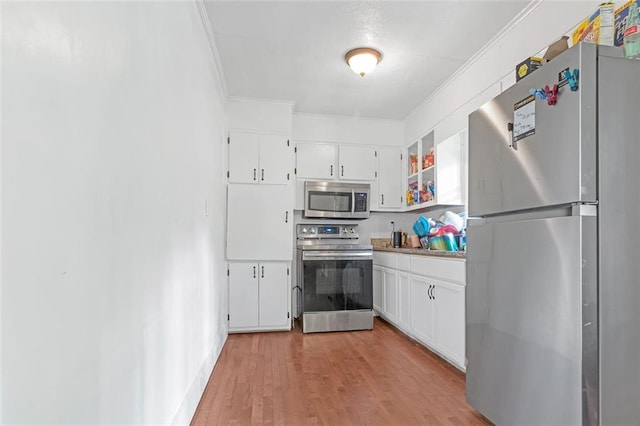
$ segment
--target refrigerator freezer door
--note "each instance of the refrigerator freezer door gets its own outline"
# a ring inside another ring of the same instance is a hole
[[[467,364],[466,374],[467,400],[495,424],[581,424],[597,414],[598,398],[597,369],[597,329],[595,293],[596,283],[596,217],[566,216],[475,225],[469,220],[467,263],[466,332]],[[590,342],[583,354],[583,340]]]
[[[607,58],[601,57],[599,63],[600,90],[599,97],[600,122],[599,127],[600,202],[599,206],[600,234],[600,325],[602,424],[638,424],[640,420],[640,306],[640,263],[637,258],[640,251],[639,219],[640,215],[640,126],[640,61]]]
[[[476,111],[469,116],[469,216],[479,216],[577,202],[596,202],[596,45],[580,44],[565,52]],[[580,89],[573,93],[567,85],[560,88],[556,105],[548,105],[546,101],[537,99],[527,103],[531,89],[543,88],[558,83],[560,73],[566,69],[579,69]],[[516,126],[515,136],[528,126],[536,132],[516,142],[517,150],[512,147],[512,135],[508,128],[510,122]]]

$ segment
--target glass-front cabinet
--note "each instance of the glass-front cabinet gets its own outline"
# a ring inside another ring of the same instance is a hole
[[[438,143],[435,142],[434,131],[431,131],[407,147],[406,166],[405,208],[409,210],[420,209],[438,205],[464,205],[464,162],[465,132],[460,133]]]

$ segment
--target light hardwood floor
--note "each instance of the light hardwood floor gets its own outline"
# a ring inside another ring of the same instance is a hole
[[[439,357],[406,337],[382,320],[376,319],[373,331],[303,334],[298,328],[291,332],[271,333],[237,334],[229,336],[192,421],[193,425],[240,424],[339,425],[362,424],[408,425],[421,424],[429,425],[450,424],[462,425],[477,424],[490,424],[465,402],[464,375]]]

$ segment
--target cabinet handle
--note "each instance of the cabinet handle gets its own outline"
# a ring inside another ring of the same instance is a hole
[[[384,196],[385,195],[381,194],[381,201],[382,199],[381,204],[384,205]]]
[[[330,176],[333,176],[333,165],[331,165],[330,168]]]
[[[285,223],[288,223],[288,211],[286,211],[285,214]]]
[[[261,180],[264,181],[264,169],[261,169]]]
[[[431,285],[429,285],[429,287],[427,291],[429,299],[432,299],[431,291],[433,286]]]
[[[264,278],[264,266],[262,266],[261,269],[261,278]]]
[[[256,178],[256,174],[257,170],[255,167],[253,170],[253,179],[255,182]]]
[[[253,266],[253,278],[256,278],[256,266]]]
[[[344,166],[341,166],[341,176],[344,176]]]
[[[435,300],[435,285],[433,285],[432,288],[432,299]]]

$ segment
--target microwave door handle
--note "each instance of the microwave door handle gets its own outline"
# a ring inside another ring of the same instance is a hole
[[[355,213],[355,190],[352,189],[352,204],[351,215],[353,216]]]

